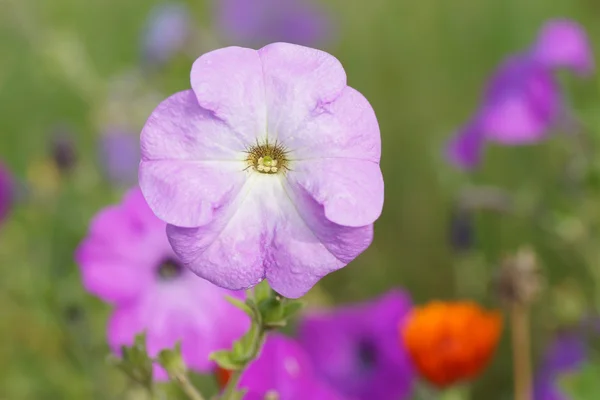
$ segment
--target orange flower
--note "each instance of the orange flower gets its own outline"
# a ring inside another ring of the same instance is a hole
[[[502,328],[502,318],[499,312],[489,312],[472,302],[442,302],[436,301],[422,307],[415,307],[406,320],[402,323],[400,329],[401,339],[418,371],[433,384],[439,387],[444,387],[459,381],[473,378],[486,366],[498,344]]]

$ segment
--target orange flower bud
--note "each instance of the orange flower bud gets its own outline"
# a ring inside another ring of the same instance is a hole
[[[493,311],[489,312],[472,302],[441,302],[437,301],[421,307],[415,307],[406,320],[401,323],[400,330],[401,339],[419,373],[433,384],[439,387],[445,387],[457,382],[475,377],[486,366],[498,344],[502,328],[502,318],[499,312]]]
[[[226,386],[232,374],[232,371],[218,367],[217,368],[215,372],[215,377],[217,381],[219,388],[222,389]]]

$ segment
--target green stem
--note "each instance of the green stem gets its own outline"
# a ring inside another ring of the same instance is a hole
[[[185,373],[181,373],[176,375],[171,378],[182,390],[186,394],[190,400],[205,400],[201,393],[198,391],[190,381],[188,377]]]
[[[511,313],[512,331],[512,338],[514,373],[514,396],[515,400],[532,400],[532,384],[530,350],[529,311],[527,306],[516,302],[512,307]]]

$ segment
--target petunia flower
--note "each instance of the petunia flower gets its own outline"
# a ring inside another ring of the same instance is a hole
[[[486,311],[475,303],[467,302],[433,302],[424,306],[414,308],[411,313],[400,327],[401,342],[406,347],[415,366],[420,375],[436,386],[443,388],[458,382],[471,379],[478,375],[489,362],[497,346],[501,334],[502,320],[500,314],[494,311]]]
[[[547,22],[541,29],[536,42],[531,50],[534,58],[549,68],[566,68],[581,75],[588,75],[592,73],[594,69],[594,61],[590,43],[584,28],[577,23],[567,19],[555,19]]]
[[[137,180],[137,175],[140,157],[139,137],[123,129],[115,128],[108,128],[103,133],[99,140],[98,147],[100,163],[104,174],[110,181],[118,185],[127,186],[134,184]]]
[[[92,221],[88,235],[76,250],[76,259],[81,268],[84,285],[89,292],[116,306],[108,326],[108,342],[116,354],[123,345],[131,345],[136,334],[146,331],[149,356],[155,357],[161,349],[172,348],[178,340],[182,341],[183,360],[194,370],[207,371],[215,365],[207,359],[210,352],[231,346],[232,342],[246,331],[249,325],[248,317],[226,301],[225,295],[238,295],[215,286],[193,274],[182,266],[170,247],[165,234],[165,224],[154,216],[146,204],[140,191],[136,188],[128,192],[121,204],[103,209]],[[166,379],[166,373],[157,366],[155,372],[156,379]]]
[[[160,66],[166,63],[176,54],[184,48],[191,35],[191,27],[190,12],[186,4],[182,3],[167,3],[154,6],[149,15],[143,30],[142,39],[142,54],[144,62],[151,65]]]
[[[566,400],[569,398],[563,394],[557,384],[558,379],[563,375],[574,372],[581,368],[587,360],[587,351],[585,341],[581,334],[577,333],[568,332],[559,335],[547,350],[542,361],[541,367],[536,376],[534,388],[534,400]]]
[[[493,74],[484,92],[481,104],[475,114],[465,126],[457,132],[446,148],[447,158],[453,164],[465,169],[472,169],[479,165],[486,143],[491,142],[503,145],[526,145],[536,143],[545,139],[560,126],[566,125],[571,117],[564,103],[560,86],[553,74],[557,67],[567,67],[578,73],[589,73],[593,67],[591,52],[583,31],[577,24],[567,21],[551,21],[543,27],[536,43],[528,51],[508,57]]]
[[[403,292],[395,290],[373,301],[361,304],[340,307],[331,311],[314,312],[304,317],[299,326],[299,340],[310,356],[318,374],[339,391],[347,396],[361,400],[397,400],[410,398],[414,376],[410,360],[404,346],[398,346],[398,325],[410,312],[411,302],[408,296]]]
[[[160,104],[150,117],[141,134],[142,159],[139,172],[140,186],[150,207],[159,218],[168,223],[167,231],[171,245],[184,264],[200,276],[222,287],[235,290],[251,287],[266,278],[274,290],[292,299],[302,296],[323,276],[345,266],[369,246],[373,237],[373,224],[383,209],[383,180],[380,168],[380,138],[378,124],[372,108],[360,93],[346,85],[346,75],[339,61],[325,52],[286,43],[275,43],[258,50],[230,47],[205,54],[194,63],[191,74],[192,89],[175,94]]]
[[[10,173],[3,163],[0,163],[0,223],[2,223],[8,215],[13,203],[14,197],[14,187],[12,175]]]
[[[346,399],[325,383],[320,381],[314,371],[309,358],[300,344],[291,339],[279,334],[273,334],[268,336],[260,355],[248,368],[243,374],[240,381],[239,388],[248,390],[244,400],[337,400]],[[230,374],[226,371],[220,369],[216,372],[220,387],[224,387],[228,380]]]
[[[287,42],[307,46],[314,46],[325,41],[328,36],[330,24],[324,12],[315,3],[308,0],[218,0],[216,7],[216,17],[219,29],[224,37],[230,42],[234,44],[259,47],[274,42]]]

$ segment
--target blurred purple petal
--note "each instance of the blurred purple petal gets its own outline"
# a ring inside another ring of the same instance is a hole
[[[143,31],[142,42],[142,49],[143,57],[145,62],[153,65],[161,65],[167,62],[177,53],[183,49],[190,36],[192,23],[190,19],[190,11],[185,3],[167,3],[155,6],[151,11]]]
[[[7,168],[0,162],[0,224],[4,221],[8,214],[12,206],[14,198],[14,190],[13,179]]]
[[[217,11],[217,19],[224,36],[236,45],[240,45],[260,47],[273,42],[286,42],[314,47],[323,42],[328,36],[329,21],[323,11],[314,3],[307,0],[218,0]]]
[[[405,349],[400,345],[398,329],[398,325],[412,307],[410,299],[403,291],[393,291],[371,302],[342,307],[336,310],[319,312],[307,315],[299,325],[299,339],[309,354],[319,374],[335,388],[347,396],[361,400],[392,400],[409,399],[414,378],[412,367]]]
[[[548,21],[541,29],[536,43],[533,47],[532,53],[537,61],[550,68],[567,68],[581,75],[588,75],[594,71],[594,63],[592,51],[587,34],[581,25],[575,22],[567,19],[557,19]]]
[[[110,129],[100,139],[99,148],[101,165],[106,176],[111,182],[120,185],[129,186],[137,183],[138,169],[140,158],[140,152],[139,137],[127,131],[116,129]]]
[[[450,163],[460,168],[467,170],[474,169],[480,164],[484,147],[484,136],[480,126],[476,122],[472,122],[461,130],[451,139],[446,148],[446,157]]]
[[[557,122],[562,112],[562,98],[560,90],[550,70],[527,55],[516,55],[509,58],[500,66],[491,79],[486,91],[481,109],[478,117],[481,129],[485,132],[486,139],[507,145],[516,145],[533,143],[544,139]]]

